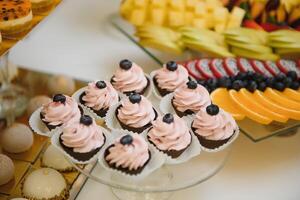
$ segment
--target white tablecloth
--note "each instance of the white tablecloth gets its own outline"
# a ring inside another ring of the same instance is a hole
[[[65,0],[59,8],[33,32],[31,36],[17,45],[10,54],[10,60],[31,69],[53,73],[61,73],[87,80],[109,77],[121,58],[129,58],[143,66],[147,72],[158,66],[149,57],[107,23],[107,17],[118,9],[119,1],[93,0]],[[231,157],[224,169],[218,174],[206,182],[196,187],[175,193],[171,200],[215,200],[226,199],[230,200],[251,199],[264,200],[268,199],[277,200],[300,200],[300,186],[300,135],[288,138],[275,138],[259,143],[253,143],[243,135],[237,140]],[[96,199],[109,200],[115,199],[112,195],[108,187],[89,180],[79,195],[78,200],[92,200]]]

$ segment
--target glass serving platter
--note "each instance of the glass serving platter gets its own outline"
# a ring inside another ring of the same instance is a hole
[[[110,21],[114,27],[118,30],[126,37],[136,45],[150,57],[156,62],[160,65],[170,60],[181,61],[190,60],[196,58],[206,57],[206,55],[194,52],[187,51],[181,55],[170,54],[162,52],[152,49],[144,47],[138,42],[138,38],[135,37],[134,32],[134,27],[126,21],[118,14],[114,14],[109,17]],[[300,121],[290,120],[286,123],[272,123],[269,125],[263,125],[255,122],[249,119],[245,119],[237,122],[242,133],[243,133],[250,139],[254,142],[258,142],[275,136],[287,134],[289,135],[291,133],[296,132],[297,128],[300,127]]]

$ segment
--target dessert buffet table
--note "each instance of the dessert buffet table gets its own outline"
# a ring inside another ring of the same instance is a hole
[[[116,30],[111,25],[108,21],[109,16],[118,11],[119,1],[91,0],[84,1],[80,0],[64,0],[61,5],[53,14],[40,24],[38,29],[35,29],[31,35],[12,49],[9,59],[14,63],[35,70],[63,74],[85,80],[91,80],[110,77],[119,60],[126,58],[133,60],[143,66],[145,71],[149,72],[158,67],[156,63],[136,46],[135,46]],[[285,199],[294,200],[299,199],[300,195],[299,187],[300,177],[299,171],[300,161],[299,134],[286,138],[277,137],[258,143],[254,143],[241,134],[232,149],[232,154],[227,164],[221,172],[209,180],[193,188],[177,192],[170,198],[175,200],[186,199],[267,199]],[[88,180],[76,199],[115,199],[107,186]],[[96,166],[94,173],[99,170]]]

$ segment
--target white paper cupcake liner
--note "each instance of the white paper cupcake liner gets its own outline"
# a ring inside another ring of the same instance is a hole
[[[42,109],[42,107],[40,107],[34,112],[32,114],[29,119],[29,124],[32,130],[36,133],[40,135],[50,137],[57,131],[61,129],[61,127],[57,127],[57,128],[51,130],[51,132],[41,119],[40,117],[40,113]]]
[[[194,157],[199,155],[201,152],[201,147],[196,136],[190,131],[192,141],[188,148],[178,157],[177,158],[173,158],[165,153],[159,150],[148,140],[147,135],[148,130],[147,132],[143,132],[143,134],[147,141],[149,145],[150,146],[155,149],[156,152],[164,157],[165,157],[165,164],[171,165],[183,163],[188,161]]]
[[[176,114],[176,112],[173,107],[171,101],[174,95],[175,94],[171,93],[167,95],[162,98],[161,99],[159,106],[160,110],[163,114],[169,113]]]
[[[143,95],[144,97],[148,98],[150,97],[152,93],[153,85],[151,79],[151,77],[147,74],[145,74],[146,77],[149,81],[149,85],[145,91]],[[126,94],[123,93],[118,91],[119,96],[122,98],[126,97]]]
[[[163,98],[160,94],[154,83],[153,79],[156,74],[155,72],[157,71],[152,71],[150,74],[150,78],[153,86],[153,90],[152,90],[155,97],[159,100],[161,100]]]
[[[149,161],[144,168],[141,173],[135,175],[131,175],[116,169],[111,168],[107,163],[104,158],[104,153],[102,153],[98,160],[100,164],[104,169],[109,171],[113,173],[112,175],[116,178],[120,177],[121,178],[128,178],[134,180],[139,180],[144,178],[153,172],[161,167],[165,162],[165,157],[158,153],[157,152],[152,146],[149,146],[150,154],[151,152],[151,157]],[[131,134],[129,135],[134,134],[133,132],[125,130],[113,130],[111,134],[113,140],[111,143],[107,143],[105,150],[108,146],[109,146],[114,143],[115,139],[116,139],[122,135]]]
[[[197,140],[197,141],[201,147],[202,150],[206,152],[218,152],[223,150],[232,144],[237,138],[239,134],[239,128],[237,128],[234,134],[229,141],[218,147],[214,149],[211,149],[207,148],[200,144],[200,143],[197,137],[195,136]],[[193,120],[192,118],[185,118],[186,123],[187,123],[190,128],[191,133],[194,135],[193,131],[192,131],[191,127]]]
[[[106,126],[111,130],[124,130],[121,126],[115,114],[116,110],[121,104],[121,102],[117,103],[119,104],[116,104],[111,107],[110,108],[107,113],[105,119]],[[158,117],[160,114],[160,113],[154,106],[153,104],[153,108],[156,110]],[[145,129],[147,130],[150,128]]]
[[[103,120],[104,122],[104,118],[99,116],[90,108],[86,106],[80,102],[80,95],[84,92],[87,87],[88,86],[84,87],[76,91],[72,96],[72,98],[74,98],[77,103],[81,106],[85,114],[89,115],[95,119],[98,120]]]
[[[51,144],[55,147],[61,152],[70,160],[74,163],[77,164],[87,164],[91,163],[96,160],[100,156],[98,155],[103,154],[103,152],[107,143],[111,142],[111,135],[108,130],[100,126],[99,126],[102,130],[102,131],[106,138],[105,143],[101,148],[98,153],[96,153],[93,157],[86,161],[80,161],[70,155],[66,152],[64,150],[59,141],[59,138],[62,132],[63,131],[56,131],[52,137],[51,138]]]

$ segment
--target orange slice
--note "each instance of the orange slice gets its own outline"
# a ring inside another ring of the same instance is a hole
[[[272,122],[272,119],[260,113],[255,111],[250,107],[247,104],[247,100],[245,100],[243,96],[238,94],[239,93],[234,90],[229,90],[229,95],[233,102],[235,103],[237,107],[245,113],[248,118],[252,119],[252,120],[262,124],[268,124]]]
[[[288,98],[292,99],[292,100],[300,102],[300,92],[297,91],[289,88],[287,88],[281,93],[284,93],[282,94]]]
[[[255,96],[255,100],[262,104],[263,105],[271,110],[273,110],[280,114],[285,115],[292,119],[299,120],[300,120],[300,111],[297,111],[293,109],[290,109],[286,107],[282,106],[269,98],[268,97],[264,95],[264,93],[258,90],[256,90],[253,95]]]
[[[244,88],[238,92],[238,95],[243,96],[243,99],[247,101],[246,103],[248,107],[257,112],[262,113],[266,116],[276,121],[284,123],[287,122],[288,118],[287,116],[277,113],[276,110],[272,110],[267,108],[261,104],[257,101],[256,100],[253,94],[248,91]]]
[[[270,88],[267,88],[264,93],[264,95],[271,99],[277,103],[283,106],[284,107],[288,107],[286,108],[300,110],[300,103],[290,99],[281,94],[279,91],[274,90]]]
[[[225,88],[218,88],[211,93],[212,102],[220,107],[227,112],[228,112],[237,120],[241,120],[245,118],[245,114],[239,109],[235,106],[234,102],[231,100],[227,89]]]

